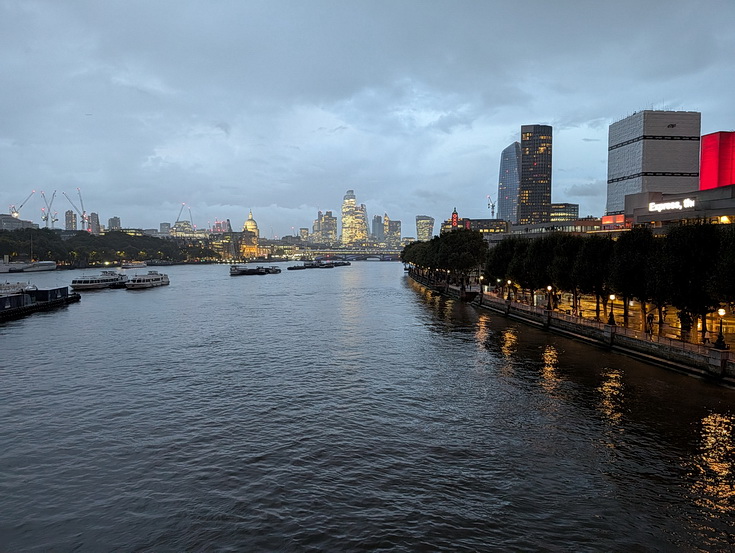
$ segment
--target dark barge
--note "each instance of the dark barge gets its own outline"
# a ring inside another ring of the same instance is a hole
[[[25,316],[35,312],[54,309],[80,300],[81,295],[75,292],[69,293],[68,287],[64,287],[45,289],[39,289],[35,286],[23,283],[6,284],[0,284],[0,322]]]

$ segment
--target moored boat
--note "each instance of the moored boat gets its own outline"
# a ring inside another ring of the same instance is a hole
[[[72,280],[71,287],[74,290],[88,290],[110,288],[123,288],[129,280],[127,275],[121,274],[114,271],[105,270],[99,275],[95,275],[89,276],[83,275]]]
[[[148,274],[139,275],[137,274],[130,278],[125,284],[125,286],[128,290],[133,289],[144,289],[167,285],[170,283],[167,275],[156,271],[148,271]]]
[[[264,274],[278,274],[282,272],[280,268],[277,266],[272,266],[266,267],[258,266],[257,269],[260,270],[264,271]]]
[[[0,321],[21,317],[37,311],[52,309],[74,302],[79,301],[80,297],[79,293],[69,293],[68,288],[64,287],[45,289],[39,289],[35,286],[28,283],[5,283],[0,285]]]
[[[147,267],[147,263],[144,261],[130,261],[128,262],[122,262],[121,264],[121,268],[124,269],[138,269]]]
[[[230,276],[251,275],[263,275],[267,274],[264,268],[262,267],[251,268],[246,265],[242,264],[238,264],[230,266]]]
[[[47,271],[56,270],[58,264],[54,261],[32,261],[27,266],[22,269],[22,272],[30,272]]]
[[[22,272],[29,264],[25,262],[18,262],[16,261],[12,262],[4,261],[0,263],[0,273]]]

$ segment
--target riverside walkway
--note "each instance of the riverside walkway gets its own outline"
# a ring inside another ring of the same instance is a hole
[[[609,324],[590,318],[571,314],[571,310],[562,304],[561,308],[549,310],[544,307],[534,306],[503,297],[493,292],[482,292],[478,286],[462,288],[458,286],[434,282],[409,272],[410,277],[419,284],[452,298],[468,301],[477,308],[486,309],[516,320],[565,336],[619,352],[644,361],[698,377],[710,379],[725,385],[735,387],[735,358],[729,349],[718,349],[707,343],[695,343],[677,338],[679,329],[671,325],[669,319],[653,325],[653,332],[649,333],[635,328]],[[640,328],[640,316],[631,312],[629,322]],[[583,312],[595,314],[594,304],[583,305]],[[614,312],[615,319],[622,322],[622,308],[620,313]]]

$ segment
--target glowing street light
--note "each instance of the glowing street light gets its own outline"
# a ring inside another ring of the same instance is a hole
[[[610,302],[610,312],[608,322],[609,325],[614,326],[616,325],[613,312],[613,307],[614,301],[616,297],[613,293],[609,296]]]
[[[508,289],[507,300],[511,300],[511,280],[509,280],[507,281]]]
[[[549,285],[547,287],[547,310],[551,311],[550,310],[552,309],[551,302],[551,295],[552,287],[553,286]]]
[[[718,349],[727,349],[727,346],[724,341],[723,328],[723,318],[726,312],[724,308],[720,308],[717,312],[720,318],[719,333],[716,342],[712,345]]]

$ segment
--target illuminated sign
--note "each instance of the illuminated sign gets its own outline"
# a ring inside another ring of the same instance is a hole
[[[453,227],[457,227],[458,225],[458,215],[456,211],[452,214],[451,219],[451,226]]]
[[[695,200],[690,198],[685,199],[681,201],[662,202],[662,203],[650,202],[648,208],[649,212],[657,212],[677,210],[687,209],[695,207]]]

